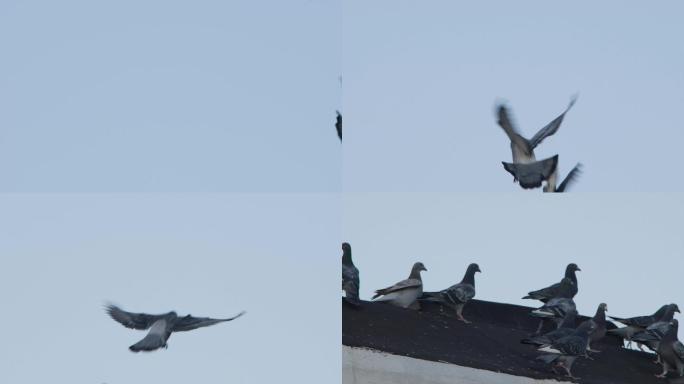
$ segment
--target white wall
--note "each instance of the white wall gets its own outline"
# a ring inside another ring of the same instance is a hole
[[[459,366],[453,364],[441,363],[395,355],[373,350],[343,346],[342,356],[343,364],[343,384],[462,384],[529,384],[560,383],[554,380],[536,380],[530,378]]]

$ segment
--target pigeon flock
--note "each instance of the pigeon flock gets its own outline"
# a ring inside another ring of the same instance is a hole
[[[662,371],[656,377],[663,378],[671,372],[684,383],[684,345],[677,339],[678,321],[672,317],[680,310],[676,304],[666,304],[651,315],[626,318],[609,317],[625,327],[608,330],[606,317],[607,303],[600,303],[593,317],[578,323],[580,319],[574,299],[578,292],[577,272],[582,270],[572,262],[566,266],[564,275],[560,281],[544,288],[529,292],[523,299],[538,300],[542,305],[528,314],[541,320],[535,333],[519,342],[536,348],[539,354],[535,360],[551,365],[552,372],[576,379],[572,373],[572,366],[578,358],[595,359],[590,355],[601,351],[592,349],[592,344],[600,340],[608,333],[622,338],[628,348],[635,342],[640,349],[647,348],[657,356],[656,362],[662,366]],[[438,292],[424,292],[421,271],[428,271],[420,261],[412,266],[409,277],[389,287],[376,290],[372,300],[412,310],[421,310],[421,303],[434,302],[453,311],[457,320],[469,324],[462,312],[467,302],[475,297],[475,273],[482,271],[476,263],[469,264],[462,281]],[[344,302],[358,309],[360,305],[359,288],[359,271],[353,263],[350,243],[342,243],[342,287],[345,293]]]
[[[139,330],[149,330],[148,334],[142,339],[128,348],[131,352],[152,351],[162,348],[167,348],[167,341],[172,332],[177,332],[188,331],[217,324],[223,322],[231,321],[243,315],[244,311],[232,317],[224,319],[216,319],[204,317],[194,317],[190,315],[179,317],[176,313],[172,311],[165,314],[153,315],[142,313],[133,313],[125,311],[114,305],[107,305],[106,310],[111,318],[128,328]]]

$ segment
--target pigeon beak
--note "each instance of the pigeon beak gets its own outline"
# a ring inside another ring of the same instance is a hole
[[[428,270],[424,267],[423,266],[422,271],[426,271]]]

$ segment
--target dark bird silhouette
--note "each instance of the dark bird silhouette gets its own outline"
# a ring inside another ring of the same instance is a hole
[[[359,271],[352,261],[352,252],[350,244],[345,242],[342,246],[343,253],[342,258],[342,288],[345,292],[345,301],[356,306],[360,305],[359,294],[360,282]]]
[[[481,271],[477,263],[473,263],[469,265],[461,282],[439,292],[425,292],[420,299],[421,300],[437,302],[452,308],[456,311],[456,315],[458,319],[466,323],[470,322],[463,317],[462,312],[463,308],[467,302],[475,296],[475,273]]]
[[[339,111],[336,111],[336,118],[335,129],[336,127],[337,134],[341,142],[342,142],[342,116]]]

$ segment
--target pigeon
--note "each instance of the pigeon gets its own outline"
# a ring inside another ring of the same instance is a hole
[[[514,176],[514,181],[518,181],[520,186],[525,189],[529,189],[538,188],[542,186],[543,181],[547,180],[556,173],[556,171],[558,160],[558,155],[556,155],[546,159],[529,163],[514,163],[502,162],[504,169]]]
[[[678,320],[673,319],[670,324],[668,331],[663,336],[656,351],[662,364],[663,372],[655,377],[665,378],[669,370],[675,370],[678,377],[684,376],[684,345],[677,339],[678,327]]]
[[[575,292],[573,289],[575,287],[570,278],[565,277],[561,281],[555,297],[549,300],[541,307],[535,310],[530,313],[531,316],[538,317],[542,319],[535,334],[539,334],[544,326],[545,320],[552,320],[559,324],[567,313],[572,310],[576,310],[576,305],[572,298]]]
[[[632,343],[632,336],[644,330],[649,326],[662,318],[665,313],[671,304],[667,304],[660,307],[654,314],[645,316],[640,316],[628,318],[623,318],[612,316],[608,317],[627,326],[625,327],[609,330],[608,333],[622,338],[628,342],[627,347],[630,347]]]
[[[537,162],[535,157],[534,150],[545,138],[554,134],[559,128],[563,120],[565,115],[574,104],[576,100],[576,96],[571,99],[571,101],[564,112],[548,124],[541,129],[529,140],[520,135],[510,119],[508,110],[505,105],[499,105],[497,109],[497,123],[502,128],[509,138],[511,143],[512,159],[512,163],[504,163],[504,168],[514,175],[514,181],[520,181],[522,188],[533,188],[541,186],[541,180],[547,180],[556,169],[557,159],[557,155],[551,158]],[[520,164],[535,164],[530,167],[519,167]]]
[[[343,253],[342,258],[342,288],[345,292],[345,301],[356,306],[360,305],[359,294],[360,282],[359,275],[359,271],[352,262],[352,252],[350,244],[345,242],[342,246]]]
[[[561,338],[572,334],[575,330],[575,322],[578,314],[576,310],[568,310],[566,313],[562,321],[559,325],[558,328],[542,335],[538,335],[520,340],[522,344],[528,344],[540,346],[551,344]]]
[[[561,338],[547,345],[542,346],[537,350],[548,353],[536,358],[548,364],[555,362],[554,371],[555,373],[555,367],[561,367],[565,369],[567,376],[576,379],[571,372],[571,368],[577,357],[585,355],[589,341],[589,336],[594,330],[595,324],[592,322],[584,322],[571,334]]]
[[[453,308],[456,312],[457,318],[465,323],[471,323],[463,317],[462,312],[463,308],[467,302],[475,296],[475,281],[474,276],[476,272],[481,272],[481,271],[477,263],[473,263],[469,265],[461,282],[439,292],[426,292],[422,295],[421,300],[438,302]]]
[[[341,142],[342,142],[342,116],[339,111],[336,111],[336,118],[335,129],[336,127],[337,134]]]
[[[600,303],[594,316],[595,317],[585,320],[585,322],[593,322],[595,326],[590,334],[587,350],[591,352],[597,352],[599,351],[591,349],[591,342],[597,341],[601,339],[605,336],[606,332],[606,318],[605,313],[607,310],[607,303]]]
[[[417,298],[421,296],[423,291],[422,282],[420,271],[427,271],[422,262],[416,262],[413,266],[410,274],[408,278],[397,283],[392,286],[382,289],[377,290],[375,294],[372,298],[375,301],[386,301],[394,305],[405,308],[415,308]]]
[[[128,328],[142,330],[150,329],[148,334],[141,340],[129,347],[132,352],[147,351],[152,351],[161,348],[167,348],[167,341],[172,332],[189,331],[197,328],[209,326],[223,322],[231,321],[243,315],[244,311],[230,318],[222,319],[217,319],[202,317],[194,317],[190,315],[180,317],[173,311],[163,314],[157,315],[153,315],[142,313],[135,313],[127,312],[114,305],[108,305],[106,308],[107,313],[116,321]]]
[[[678,306],[675,304],[670,304],[659,320],[650,325],[644,330],[632,336],[632,340],[638,343],[645,345],[652,350],[656,352],[660,341],[664,335],[670,328],[670,324],[674,316],[674,312],[680,312]]]
[[[538,300],[545,303],[552,298],[557,296],[560,288],[561,283],[557,283],[548,287],[535,291],[529,292],[527,296],[523,297],[523,299],[533,299]],[[564,278],[568,278],[572,281],[573,285],[571,289],[571,295],[568,297],[573,298],[577,294],[578,288],[578,283],[577,278],[575,272],[581,270],[575,263],[571,263],[567,265]]]
[[[557,171],[554,171],[551,175],[547,180],[547,184],[543,189],[544,192],[566,192],[569,186],[574,183],[581,173],[582,164],[578,162],[575,166],[568,174],[558,187],[556,187]]]

